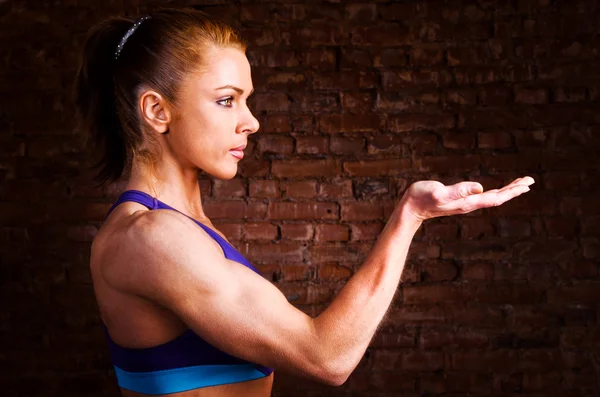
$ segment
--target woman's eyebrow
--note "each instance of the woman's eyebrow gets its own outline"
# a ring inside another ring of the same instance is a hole
[[[226,85],[215,89],[215,90],[228,89],[232,89],[239,93],[238,94],[242,95],[244,92],[244,90],[238,87],[231,85]],[[249,95],[253,95],[252,94],[254,91],[254,89],[252,89]]]

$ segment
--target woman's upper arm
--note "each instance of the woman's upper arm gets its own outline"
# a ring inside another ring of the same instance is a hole
[[[107,280],[114,288],[149,299],[169,309],[205,340],[221,350],[243,359],[277,369],[284,369],[329,383],[333,382],[337,375],[334,370],[327,369],[327,361],[321,356],[313,320],[288,302],[284,295],[271,283],[245,266],[226,259],[221,250],[205,232],[189,220],[169,211],[149,211],[134,221],[123,234],[115,253],[119,258],[119,262],[127,264],[126,268],[114,269],[104,273]]]

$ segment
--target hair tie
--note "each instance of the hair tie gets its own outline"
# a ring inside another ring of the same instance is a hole
[[[142,17],[134,23],[134,24],[125,34],[118,45],[115,52],[115,60],[118,59],[123,47],[129,38],[141,24],[144,21],[151,18],[149,15]]]

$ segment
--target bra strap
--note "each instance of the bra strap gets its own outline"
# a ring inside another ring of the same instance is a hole
[[[117,200],[111,207],[106,215],[104,219],[106,220],[110,214],[116,207],[122,203],[127,202],[135,202],[143,205],[152,210],[159,208],[159,204],[156,198],[152,197],[145,193],[137,190],[127,190],[120,195]]]

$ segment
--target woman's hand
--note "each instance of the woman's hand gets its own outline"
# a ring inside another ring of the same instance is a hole
[[[530,190],[529,186],[535,182],[532,177],[526,176],[515,180],[502,188],[489,190],[484,192],[482,185],[476,182],[461,182],[447,187],[438,181],[418,181],[411,185],[402,199],[405,208],[419,222],[436,217],[468,213],[479,209],[497,206]]]

